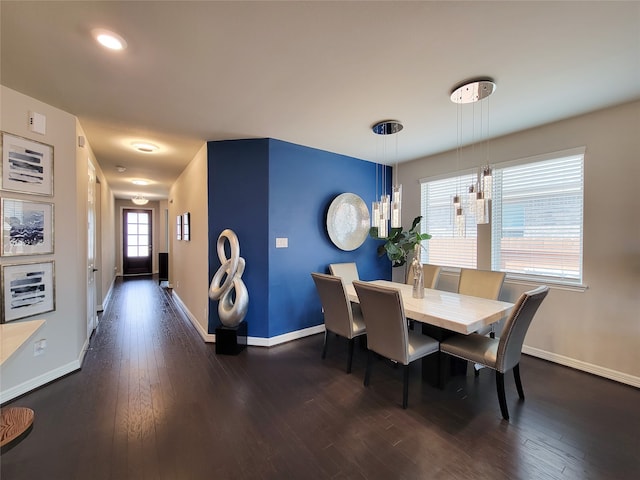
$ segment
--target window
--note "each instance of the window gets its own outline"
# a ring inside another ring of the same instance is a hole
[[[475,171],[453,177],[433,179],[421,183],[421,214],[423,218],[421,222],[421,233],[428,233],[432,235],[431,239],[423,243],[421,262],[444,266],[476,268],[477,262],[477,228],[473,217],[465,216],[465,229],[467,233],[463,236],[457,235],[454,223],[454,213],[452,201],[454,195],[458,194],[464,199],[468,186],[475,182],[476,178]]]
[[[494,170],[494,190],[499,193],[492,202],[492,269],[523,275],[538,275],[575,283],[582,282],[583,186],[583,153],[551,159],[502,167]]]
[[[495,165],[493,175],[492,207],[490,240],[492,269],[506,272],[514,276],[535,276],[566,283],[577,284],[582,282],[583,195],[584,183],[584,149],[573,150]],[[421,197],[422,231],[432,235],[422,256],[422,262],[456,267],[477,268],[477,230],[472,215],[466,215],[466,236],[455,235],[452,196],[466,192],[466,187],[476,182],[476,172],[446,177],[422,179]]]

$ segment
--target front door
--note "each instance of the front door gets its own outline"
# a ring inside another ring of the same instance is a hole
[[[152,223],[151,210],[137,209],[123,209],[123,271],[124,275],[152,274],[152,243],[151,241]]]

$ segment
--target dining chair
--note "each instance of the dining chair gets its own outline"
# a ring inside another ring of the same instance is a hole
[[[359,276],[356,263],[354,262],[349,262],[347,263],[337,263],[329,264],[329,270],[332,275],[336,276],[341,277],[343,281],[347,284],[351,283],[355,280],[359,280]]]
[[[479,297],[493,300],[497,300],[500,294],[505,278],[505,272],[482,270],[461,268],[458,284],[457,293],[467,295]],[[489,334],[494,338],[495,334],[494,324],[490,324],[474,333]]]
[[[505,278],[505,272],[494,271],[462,268],[460,272],[457,291],[458,293],[473,296],[494,300],[498,300]],[[492,338],[495,338],[495,324],[493,323],[473,332],[483,335],[489,334]],[[474,367],[474,375],[478,375],[482,366],[477,363]]]
[[[364,383],[367,387],[370,382],[373,361],[376,353],[377,354],[403,366],[403,394],[402,407],[406,410],[408,403],[409,363],[439,351],[439,342],[431,337],[413,331],[409,331],[400,292],[396,289],[354,280],[353,284],[358,296],[367,332],[367,339],[368,355]]]
[[[359,309],[352,309],[341,278],[336,276],[319,273],[311,273],[320,299],[324,314],[325,330],[322,358],[326,358],[328,343],[328,333],[332,332],[349,340],[349,348],[347,364],[347,373],[351,373],[354,345],[354,339],[366,333],[365,325]]]
[[[543,300],[549,292],[549,287],[541,286],[533,290],[524,293],[519,297],[506,321],[501,336],[497,339],[474,333],[468,335],[456,334],[440,342],[440,351],[455,357],[480,364],[496,371],[496,385],[499,403],[502,415],[505,420],[509,419],[504,386],[504,373],[512,369],[519,398],[525,400],[519,369],[522,347],[525,336],[533,318]]]
[[[440,266],[428,264],[422,264],[424,283],[424,288],[436,288],[439,278],[441,270]],[[408,272],[406,284],[412,285],[414,278],[414,274],[411,268],[408,268]]]

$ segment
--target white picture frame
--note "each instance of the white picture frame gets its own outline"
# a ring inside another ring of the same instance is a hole
[[[55,310],[55,284],[54,261],[13,264],[2,265],[1,283],[2,287],[2,312],[1,323],[5,323]]]
[[[54,150],[53,146],[21,137],[5,132],[1,132],[0,141],[0,147],[2,151],[1,177],[0,189],[8,191],[45,196],[53,196],[53,170]]]
[[[54,205],[49,203],[3,197],[0,203],[0,214],[2,229],[2,234],[0,238],[0,256],[9,256],[54,254]]]

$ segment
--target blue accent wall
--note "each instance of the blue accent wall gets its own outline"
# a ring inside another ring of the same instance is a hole
[[[216,251],[217,237],[223,229],[232,228],[238,236],[242,255],[248,263],[243,278],[249,292],[249,310],[246,318],[249,336],[269,338],[323,323],[320,304],[310,272],[327,272],[329,263],[356,261],[361,279],[391,279],[391,265],[386,257],[378,258],[376,252],[379,242],[369,238],[358,249],[348,252],[338,249],[329,239],[326,228],[326,215],[331,201],[339,194],[349,192],[359,195],[370,206],[376,193],[376,179],[382,177],[373,163],[346,156],[272,139],[208,142],[209,228],[209,279],[213,276],[220,264]],[[210,304],[209,333],[218,326],[217,301]],[[288,238],[288,248],[274,248],[277,237]],[[390,167],[385,177],[391,179]]]

